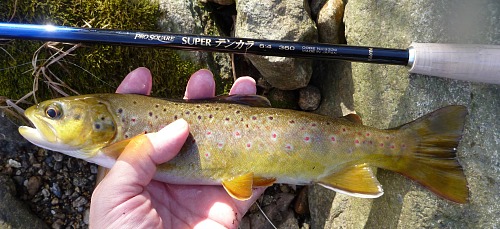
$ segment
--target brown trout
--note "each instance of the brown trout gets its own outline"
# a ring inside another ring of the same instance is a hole
[[[438,110],[397,128],[382,130],[362,125],[354,116],[332,118],[312,113],[266,107],[254,107],[246,105],[222,102],[192,101],[171,101],[139,95],[111,94],[97,94],[54,99],[43,102],[26,110],[25,114],[36,128],[21,126],[18,131],[27,139],[38,146],[79,158],[110,168],[132,137],[146,133],[155,132],[177,119],[184,119],[190,124],[190,135],[178,155],[169,162],[159,165],[154,179],[168,183],[200,185],[223,185],[233,198],[244,200],[251,197],[253,187],[271,185],[275,182],[302,185],[317,183],[332,190],[357,197],[374,198],[383,195],[383,190],[369,166],[390,170],[401,174],[421,184],[436,194],[454,202],[465,203],[468,197],[467,183],[461,166],[456,158],[456,147],[460,141],[467,112],[464,106],[449,106]],[[237,101],[252,104],[268,104],[263,96],[227,96],[220,100]]]

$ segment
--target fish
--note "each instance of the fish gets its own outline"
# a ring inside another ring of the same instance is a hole
[[[457,156],[457,148],[462,136],[467,109],[460,105],[446,106],[401,126],[389,129],[379,129],[363,125],[359,116],[353,114],[338,118],[333,118],[309,112],[272,108],[266,98],[258,95],[235,95],[206,100],[171,100],[132,94],[92,94],[78,96],[58,98],[42,102],[27,109],[25,114],[35,127],[20,126],[19,131],[22,136],[37,146],[69,155],[110,169],[130,140],[145,134],[155,132],[178,119],[188,121],[190,133],[180,152],[171,161],[158,165],[154,180],[176,184],[201,185],[222,185],[230,196],[239,200],[246,200],[252,197],[252,188],[270,186],[275,183],[302,185],[317,184],[340,193],[363,198],[378,198],[385,192],[372,171],[374,167],[392,171],[408,177],[439,196],[457,203],[467,203],[469,194],[466,178]]]

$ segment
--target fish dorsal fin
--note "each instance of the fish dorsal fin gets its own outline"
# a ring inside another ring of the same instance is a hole
[[[256,187],[268,186],[272,186],[276,180],[276,178],[272,177],[274,178],[258,177],[254,177],[253,180],[253,186]]]
[[[249,173],[242,175],[225,180],[221,181],[223,186],[230,196],[238,200],[245,200],[249,199],[252,195],[253,177],[253,173]]]
[[[319,184],[325,187],[341,193],[357,197],[368,198],[377,198],[383,194],[383,190],[380,184],[374,175],[371,169],[365,164],[361,164],[346,168],[338,172],[336,172],[321,178],[318,181]]]
[[[219,96],[211,98],[205,99],[192,99],[186,100],[186,102],[191,103],[228,103],[246,105],[254,107],[271,107],[270,101],[265,97],[264,96],[254,95],[241,95],[235,94],[237,95],[229,95]]]
[[[101,152],[110,157],[117,159],[121,153],[122,153],[126,146],[130,143],[132,139],[137,138],[143,135],[144,134],[140,134],[140,135],[135,136],[132,138],[122,140],[114,143],[101,149]]]
[[[354,123],[363,124],[361,117],[359,115],[352,113],[351,113],[347,115],[342,117],[343,118]]]

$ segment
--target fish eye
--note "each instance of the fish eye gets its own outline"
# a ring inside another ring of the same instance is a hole
[[[53,104],[49,106],[48,106],[45,111],[46,116],[52,119],[59,119],[61,117],[62,113],[60,108],[57,104]]]

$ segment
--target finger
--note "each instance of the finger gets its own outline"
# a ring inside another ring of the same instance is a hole
[[[209,70],[205,69],[201,69],[194,73],[193,73],[188,82],[185,93],[184,99],[197,99],[210,98],[215,96],[215,82],[212,74]]]
[[[149,95],[151,91],[152,85],[152,78],[151,73],[148,69],[143,67],[139,67],[128,74],[124,79],[117,89],[115,93],[128,94],[140,94]]]
[[[121,186],[140,188],[140,190],[151,181],[156,171],[156,166],[169,160],[175,156],[179,151],[184,143],[189,133],[187,121],[180,119],[168,125],[157,133],[152,133],[135,137],[131,141],[119,157],[117,161],[111,169],[108,175],[104,178],[103,183],[107,180],[112,180],[112,182]]]
[[[241,77],[236,80],[233,85],[229,93],[231,95],[235,94],[252,95],[256,94],[256,83],[254,79],[250,77],[246,76],[245,77]]]

